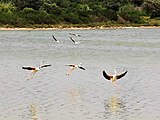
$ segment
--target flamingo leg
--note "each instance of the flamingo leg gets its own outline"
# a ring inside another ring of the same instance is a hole
[[[116,84],[115,80],[114,82],[111,83],[118,89],[116,90],[121,90],[120,86],[117,84]]]
[[[28,75],[27,80],[27,81],[31,79],[32,73],[31,71],[31,74]]]
[[[29,76],[27,80],[29,80],[33,79],[34,76],[37,71],[32,71],[30,76]]]
[[[31,78],[32,80],[34,76],[36,72],[36,71],[32,72],[32,74]]]
[[[115,87],[116,85],[115,81],[114,80],[112,83]]]
[[[69,76],[74,69],[75,68],[71,68],[67,73],[68,74],[65,74]]]

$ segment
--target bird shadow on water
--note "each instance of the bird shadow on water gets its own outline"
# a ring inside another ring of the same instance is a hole
[[[126,111],[126,107],[125,103],[126,104],[124,100],[116,96],[113,96],[104,100],[104,111],[105,109],[104,114],[104,118],[107,119],[121,119],[125,120],[126,113],[127,109]]]

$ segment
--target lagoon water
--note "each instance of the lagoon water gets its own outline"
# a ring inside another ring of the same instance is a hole
[[[160,59],[160,28],[149,29],[137,28],[133,28],[131,29],[119,29],[97,30],[42,30],[32,31],[27,30],[19,31],[0,31],[0,101],[0,120],[136,120],[160,120]],[[128,72],[125,77],[117,81],[117,85],[115,86],[109,81],[105,80],[102,73],[103,69],[112,74],[115,66],[118,68],[117,72],[128,70]],[[48,64],[52,64],[52,66],[44,69],[36,73],[33,80],[27,81],[27,77],[30,73],[30,71],[20,69],[23,66],[37,66],[42,59]],[[69,68],[64,65],[74,63],[79,64],[81,61],[86,69],[86,71],[76,70],[69,76],[65,75]],[[81,37],[72,37],[77,41],[83,41],[77,45],[73,44],[69,37],[70,32],[81,34]],[[59,40],[64,42],[60,44],[55,43],[52,38],[52,34]]]

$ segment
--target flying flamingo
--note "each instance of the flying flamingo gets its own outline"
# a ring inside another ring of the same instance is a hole
[[[68,34],[79,37],[82,36],[80,34],[70,33]]]
[[[52,37],[53,38],[55,42],[60,43],[62,42],[58,40],[57,40],[53,34]]]
[[[40,65],[37,67],[23,66],[22,65],[22,69],[31,70],[31,74],[30,77],[27,78],[27,80],[29,80],[33,79],[34,76],[36,72],[42,69],[42,68],[51,66],[51,64],[43,64],[44,62],[44,60],[41,60]]]
[[[123,72],[119,74],[117,74],[116,70],[117,68],[115,66],[114,71],[115,73],[112,75],[110,75],[104,71],[103,70],[103,75],[107,80],[111,80],[113,84],[117,81],[115,80],[117,80],[123,77],[124,75],[125,77],[125,75],[128,71]]]
[[[81,41],[76,42],[72,37],[70,37],[71,41],[75,44],[79,44],[80,42]]]
[[[66,73],[68,74],[65,74],[69,76],[73,70],[78,69],[85,70],[85,68],[81,66],[82,64],[81,62],[79,65],[73,64],[65,65],[70,67],[70,70]]]

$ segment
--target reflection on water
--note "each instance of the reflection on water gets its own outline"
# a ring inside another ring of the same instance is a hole
[[[31,104],[29,109],[31,116],[32,120],[38,120],[37,109],[37,105],[33,103],[34,104]]]
[[[125,103],[122,99],[115,96],[113,96],[109,98],[104,101],[105,116],[104,114],[105,118],[112,118],[110,119],[116,118],[120,118],[123,114],[124,116],[124,112],[126,112],[125,105]]]
[[[81,99],[81,97],[79,91],[74,88],[70,87],[71,88],[68,88],[69,97],[71,102],[74,102],[82,100]]]

